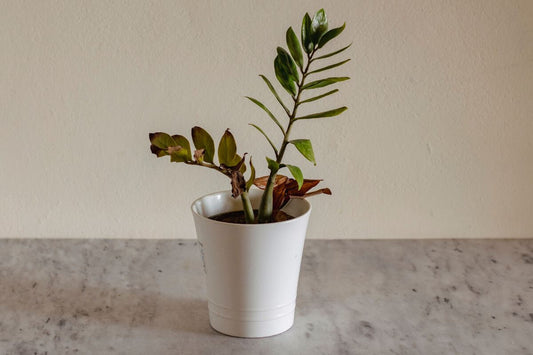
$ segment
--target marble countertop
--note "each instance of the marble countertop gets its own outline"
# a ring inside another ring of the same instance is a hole
[[[261,339],[242,339],[221,335],[209,327],[204,277],[198,247],[194,240],[0,240],[0,354],[283,354],[533,354],[533,240],[410,240],[406,241],[310,240],[306,242],[300,280],[295,323],[292,329],[280,335]]]

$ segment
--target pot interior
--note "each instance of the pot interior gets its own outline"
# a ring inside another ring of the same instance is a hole
[[[223,213],[242,210],[242,203],[240,198],[233,199],[230,191],[224,191],[207,195],[194,201],[191,207],[193,213],[206,218]],[[288,202],[286,206],[283,207],[283,211],[296,218],[310,212],[311,206],[308,201],[301,199],[295,199]],[[258,189],[252,189],[249,193],[250,200],[254,209],[258,209],[263,191]]]

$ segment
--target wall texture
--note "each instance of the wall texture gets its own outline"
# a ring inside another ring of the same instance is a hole
[[[533,2],[529,1],[244,1],[50,1],[0,0],[0,237],[5,238],[108,238],[194,238],[194,228],[188,205],[198,196],[230,187],[226,179],[211,172],[159,160],[149,153],[148,133],[159,130],[187,134],[193,125],[202,125],[217,137],[230,126],[243,150],[253,154],[259,170],[267,173],[263,157],[269,152],[268,144],[246,123],[257,122],[273,134],[277,133],[267,116],[242,97],[248,94],[276,107],[258,74],[264,73],[274,80],[272,62],[289,24],[298,28],[303,14],[325,7],[332,27],[347,22],[347,30],[329,47],[330,51],[351,42],[355,43],[343,57],[354,59],[331,74],[352,76],[352,80],[338,85],[342,92],[315,105],[316,111],[346,104],[350,109],[338,118],[309,121],[295,127],[295,137],[312,139],[318,163],[316,168],[292,151],[287,159],[302,167],[307,177],[323,178],[335,195],[315,198],[309,238],[520,238],[533,236]]]

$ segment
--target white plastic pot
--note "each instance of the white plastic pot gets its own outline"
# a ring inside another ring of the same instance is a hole
[[[212,220],[207,217],[226,212],[241,210],[241,199],[232,199],[230,191],[207,195],[195,201],[191,206],[206,274],[209,317],[211,326],[219,332],[229,335],[241,337],[264,337],[279,334],[291,328],[293,324],[298,281],[304,243],[311,207],[307,200],[297,199],[292,200],[282,209],[296,218],[287,221],[265,224],[233,224]],[[250,196],[253,207],[258,207],[262,191],[252,189]]]

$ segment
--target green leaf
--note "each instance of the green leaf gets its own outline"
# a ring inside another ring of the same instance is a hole
[[[171,162],[180,162],[191,161],[192,159],[191,151],[189,142],[184,136],[178,135],[173,135],[172,138],[176,144],[176,145],[181,147],[181,149],[171,153]]]
[[[274,144],[273,143],[263,130],[261,128],[254,124],[248,124],[250,125],[257,129],[260,133],[262,133],[267,140],[269,144],[270,144],[274,151],[276,155],[276,159],[278,156],[278,151]]]
[[[248,191],[250,189],[254,182],[255,178],[255,168],[252,162],[252,158],[250,158],[250,166],[251,170],[250,177],[247,181],[246,184],[246,190]]]
[[[235,140],[231,132],[227,129],[223,135],[219,143],[218,148],[218,154],[219,164],[223,164],[229,167],[234,166],[236,161],[237,163],[241,160],[236,158],[236,153],[237,149]]]
[[[266,76],[262,75],[259,76],[264,80],[265,84],[266,83],[270,90],[276,98],[277,100],[284,109],[288,116],[289,115],[290,117],[290,112],[288,108],[285,105],[279,96],[271,83]]]
[[[347,49],[352,45],[350,43],[349,45],[334,52],[318,57],[317,57],[312,60],[315,60],[327,58],[333,56],[342,52]]]
[[[151,143],[156,147],[160,149],[166,150],[169,147],[176,146],[176,144],[172,138],[171,136],[166,133],[161,132],[158,132],[154,133],[150,133],[149,136]]]
[[[274,172],[277,172],[280,168],[280,164],[273,160],[268,157],[266,157],[266,158],[268,165],[268,169]]]
[[[310,98],[300,102],[300,104],[311,102],[322,98],[326,96],[330,95],[339,91],[339,89],[335,89],[326,93]]]
[[[303,70],[303,56],[301,48],[300,43],[292,27],[289,27],[289,28],[286,33],[286,39],[287,45],[292,56],[292,57],[298,66]]]
[[[300,117],[295,118],[295,120],[306,119],[323,118],[327,117],[331,117],[339,115],[346,110],[348,108],[343,106],[339,108],[319,113],[317,113]]]
[[[312,146],[311,141],[307,139],[296,139],[298,140],[293,140],[289,141],[290,143],[294,145],[301,154],[307,159],[315,165],[316,165],[316,163]]]
[[[161,157],[168,155],[168,153],[166,151],[159,148],[153,145],[150,145],[151,152],[157,156],[158,158]]]
[[[295,82],[290,78],[291,76],[290,74],[284,66],[282,60],[278,54],[274,61],[274,66],[276,77],[283,88],[292,96],[296,96],[297,91]]]
[[[308,54],[312,52],[314,48],[314,46],[311,35],[311,23],[312,21],[308,13],[306,13],[302,20],[301,35],[302,44],[305,51]]]
[[[302,187],[304,180],[302,171],[296,166],[290,165],[286,165],[289,170],[296,181],[297,181],[298,185],[298,191]]]
[[[214,142],[211,136],[201,127],[194,126],[191,131],[193,142],[197,150],[204,149],[204,161],[211,163],[213,163],[215,148]]]
[[[152,153],[159,157],[169,155],[167,151],[168,146],[171,146],[175,144],[172,139],[168,134],[161,132],[157,132],[155,133],[149,133],[149,138],[151,143],[150,148]]]
[[[243,175],[246,171],[245,157],[246,153],[245,154],[242,158],[240,155],[236,154],[235,155],[232,161],[224,165],[228,168],[233,172],[238,171]]]
[[[324,9],[320,9],[315,15],[311,23],[311,33],[312,39],[315,44],[319,43],[320,38],[325,34],[328,28],[328,24],[327,17],[325,13]]]
[[[321,48],[328,42],[339,35],[345,28],[345,22],[343,25],[337,28],[332,29],[326,32],[321,38],[318,43],[318,48]]]
[[[235,168],[238,166],[238,171],[239,169],[243,174],[246,170],[246,166],[244,163],[243,159],[240,155],[236,154],[235,154],[234,158],[228,164],[224,164],[228,167],[231,168]],[[237,169],[231,169],[233,170],[237,170]],[[242,165],[241,163],[242,161]]]
[[[179,135],[171,136],[165,133],[161,132],[154,133],[150,133],[149,136],[151,143],[151,151],[158,157],[169,155],[171,156],[171,162],[182,162],[186,161],[191,160],[190,146],[186,138]]]
[[[341,62],[324,67],[310,72],[308,73],[311,74],[316,73],[331,69],[339,66],[346,63],[347,62],[351,60],[352,59],[348,59]]]
[[[246,165],[244,161],[245,157],[241,158],[243,159],[242,164],[239,170],[243,175],[245,173],[247,169]],[[239,155],[235,155],[239,158],[241,157]],[[246,156],[246,153],[245,154]],[[240,162],[239,163],[240,165]]]
[[[281,47],[277,47],[278,58],[279,56],[281,60],[282,65],[283,64],[284,68],[289,75],[289,79],[294,80],[292,81],[298,82],[299,80],[299,74],[298,70],[294,61],[290,55],[286,50]]]
[[[349,77],[329,77],[331,78],[322,79],[314,81],[304,85],[302,88],[302,90],[310,89],[314,89],[324,87],[332,84],[350,79]]]
[[[277,119],[266,106],[259,101],[254,98],[246,96],[246,98],[247,98],[265,111],[271,118],[281,130],[284,134],[285,132],[282,126],[278,120]]]

